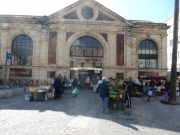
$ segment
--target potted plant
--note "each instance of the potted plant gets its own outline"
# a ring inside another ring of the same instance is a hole
[[[133,93],[136,93],[136,90],[134,88]]]
[[[118,89],[121,89],[122,88],[122,84],[119,84]]]

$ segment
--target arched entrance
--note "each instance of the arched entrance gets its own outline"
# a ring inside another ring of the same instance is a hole
[[[70,78],[72,78],[75,73],[83,74],[90,77],[93,75],[95,75],[99,77],[100,80],[102,77],[103,59],[103,49],[100,43],[94,38],[88,36],[84,36],[84,37],[79,38],[73,42],[73,43],[70,49]]]

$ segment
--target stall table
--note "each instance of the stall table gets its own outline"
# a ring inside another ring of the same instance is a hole
[[[63,85],[63,88],[64,90],[71,89],[71,86],[67,86]]]
[[[46,101],[44,100],[49,97],[46,95],[50,92],[48,91],[52,89],[51,88],[39,90],[38,91],[36,87],[35,89],[37,90],[31,91],[30,91],[32,96],[32,100],[35,101]],[[47,96],[47,97],[46,98],[46,96]]]

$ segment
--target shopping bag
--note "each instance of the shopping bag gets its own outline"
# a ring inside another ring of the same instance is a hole
[[[56,97],[56,92],[54,90],[54,97]]]
[[[78,91],[77,86],[72,92],[72,94],[78,94]]]
[[[73,95],[75,92],[75,88],[72,92]]]
[[[72,94],[75,94],[76,87],[72,92]]]
[[[75,94],[78,94],[78,88],[75,89]]]
[[[51,97],[54,97],[54,94],[55,90],[53,88],[52,90]]]

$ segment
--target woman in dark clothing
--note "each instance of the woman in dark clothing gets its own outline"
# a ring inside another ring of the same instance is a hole
[[[123,83],[122,90],[124,90],[127,84],[126,79]]]
[[[170,88],[170,80],[166,80],[168,81],[165,83],[165,92],[169,92],[168,91]]]
[[[75,75],[72,77],[74,78],[72,84],[73,91],[77,86],[78,88],[78,81]],[[77,97],[77,94],[74,94],[74,97]]]
[[[60,79],[60,76],[58,75],[54,82],[54,89],[55,87],[56,97],[54,98],[59,99],[60,91],[61,86],[62,88],[62,83]]]

